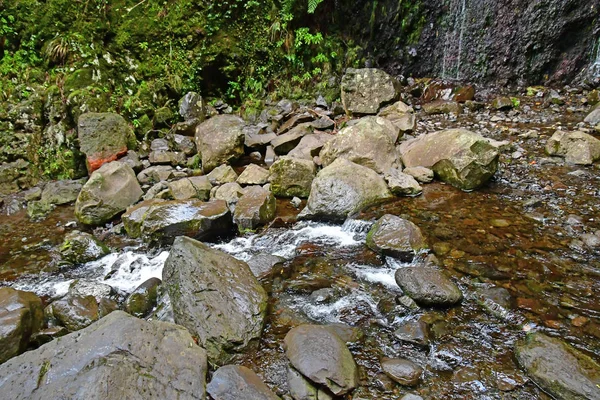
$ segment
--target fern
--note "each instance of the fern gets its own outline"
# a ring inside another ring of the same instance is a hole
[[[319,4],[322,3],[323,0],[308,0],[308,7],[307,12],[310,14],[314,13]]]

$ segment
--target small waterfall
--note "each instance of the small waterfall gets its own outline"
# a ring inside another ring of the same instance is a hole
[[[594,78],[600,77],[600,39],[599,37],[595,50],[595,57],[589,69],[589,75]]]
[[[442,79],[450,79],[459,80],[460,76],[463,48],[463,43],[466,26],[468,6],[467,5],[467,0],[450,0],[449,8],[450,12],[447,20],[448,24],[445,36],[442,64]]]

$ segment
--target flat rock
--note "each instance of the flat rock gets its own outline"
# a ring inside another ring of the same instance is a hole
[[[46,204],[51,204],[60,205],[74,202],[77,198],[86,180],[65,180],[63,181],[58,181],[50,182],[44,186],[41,196],[41,201]]]
[[[207,175],[206,175],[212,185],[217,186],[222,185],[228,183],[236,182],[238,176],[234,169],[231,166],[223,164],[215,168]]]
[[[422,321],[409,320],[401,323],[394,333],[395,337],[402,341],[418,345],[424,347],[428,346],[430,342],[429,335],[429,329],[427,324]]]
[[[236,181],[239,185],[263,185],[267,183],[269,179],[269,170],[263,168],[255,164],[249,164],[239,176]]]
[[[414,177],[402,172],[398,169],[394,169],[389,170],[384,176],[390,190],[394,195],[399,196],[416,196],[422,193],[422,188]]]
[[[449,306],[457,303],[462,300],[462,293],[456,285],[438,269],[432,267],[420,266],[400,268],[395,272],[395,279],[397,283],[403,291],[420,305],[433,306]]]
[[[390,121],[398,130],[401,134],[413,132],[416,128],[416,117],[413,108],[400,101],[395,103],[382,109],[377,115]]]
[[[288,153],[288,156],[296,158],[306,159],[312,161],[314,157],[318,156],[320,152],[324,145],[335,137],[334,135],[326,133],[313,133],[315,134],[310,134],[303,137],[301,139],[297,146]]]
[[[428,248],[426,242],[419,228],[413,223],[409,221],[393,215],[387,214],[379,219],[373,226],[367,235],[366,243],[368,247],[374,251],[406,261],[410,261],[421,251]]]
[[[424,370],[420,366],[409,360],[405,359],[397,359],[383,358],[381,362],[381,366],[385,374],[393,380],[401,385],[410,386],[416,385],[419,381]]]
[[[184,178],[167,183],[172,198],[176,200],[184,200],[192,198],[197,198],[204,201],[208,200],[210,196],[210,193],[213,187],[209,180],[206,176],[193,176],[195,177]]]
[[[228,365],[218,368],[213,375],[211,382],[207,386],[207,391],[213,400],[278,400],[281,399],[271,391],[262,381],[255,372],[243,366],[233,365]]]

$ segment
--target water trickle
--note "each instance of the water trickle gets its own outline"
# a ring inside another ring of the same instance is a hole
[[[599,37],[595,50],[595,57],[590,67],[590,76],[593,77],[600,77],[600,39]]]
[[[459,80],[460,76],[463,47],[463,43],[466,25],[468,10],[467,0],[451,0],[449,8],[450,12],[448,17],[448,25],[445,37],[442,64],[442,73],[441,75],[443,79],[452,79]]]

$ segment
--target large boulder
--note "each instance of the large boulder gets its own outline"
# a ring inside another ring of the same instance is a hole
[[[396,100],[399,94],[399,89],[398,82],[392,77],[382,70],[371,68],[358,69],[348,68],[341,82],[341,99],[347,113],[352,114],[376,114],[382,106],[391,103]]]
[[[353,390],[358,384],[357,368],[352,355],[343,340],[329,329],[323,326],[313,325],[301,325],[289,331],[284,340],[286,355],[293,367],[304,376],[314,383],[326,386],[335,396],[341,396]]]
[[[127,312],[137,317],[142,318],[150,313],[157,304],[159,292],[159,287],[162,282],[159,278],[152,277],[142,283],[128,296],[124,303],[125,309]]]
[[[76,331],[84,328],[96,321],[101,317],[101,313],[97,299],[92,295],[78,295],[69,293],[68,295],[50,304],[45,310],[46,317],[53,323],[64,327],[71,331]]]
[[[386,214],[379,219],[373,226],[367,235],[366,242],[367,246],[374,251],[406,261],[411,261],[415,255],[427,248],[427,244],[420,230],[414,223],[394,215]]]
[[[235,208],[233,219],[234,223],[238,226],[238,230],[242,232],[254,229],[261,225],[264,225],[271,221],[275,218],[276,204],[276,200],[273,194],[269,191],[259,186],[252,186],[245,189],[243,196],[239,199]]]
[[[590,135],[580,131],[572,131],[572,132],[557,130],[548,141],[546,145],[546,152],[550,155],[565,157],[566,162],[573,164],[585,165],[589,165],[600,158],[600,140]]]
[[[77,231],[72,231],[66,235],[64,240],[59,249],[59,250],[64,261],[75,264],[84,263],[95,260],[109,253],[109,250],[107,246],[92,235],[88,233]]]
[[[481,186],[494,175],[497,169],[499,155],[498,150],[479,134],[463,129],[450,129],[421,136],[412,140],[400,144],[401,159],[406,167],[424,167],[432,169],[440,179],[462,190],[472,190]]]
[[[175,237],[183,235],[193,237],[200,240],[221,235],[231,230],[231,215],[226,202],[222,200],[217,200],[206,202],[195,199],[183,200],[164,201],[156,200],[147,200],[129,209],[122,217],[125,230],[130,237],[143,239],[149,242],[158,242],[164,244],[172,243]]]
[[[398,269],[395,274],[395,280],[402,290],[406,294],[419,304],[429,306],[448,306],[453,305],[462,300],[463,296],[458,286],[439,270],[435,268],[427,266],[412,266]]]
[[[275,196],[282,197],[298,197],[305,198],[309,196],[312,183],[316,174],[316,168],[312,159],[302,159],[283,156],[273,163],[270,168],[270,187]]]
[[[176,238],[163,271],[163,283],[169,294],[173,308],[175,322],[189,329],[207,351],[211,363],[218,365],[226,364],[234,355],[255,346],[260,338],[267,307],[267,297],[266,293],[245,262],[238,260],[227,254],[187,237]]]
[[[338,158],[344,158],[355,163],[370,168],[379,173],[383,173],[397,166],[398,156],[395,145],[398,133],[393,124],[384,118],[371,116],[363,118],[353,125],[343,129],[331,140],[324,145],[320,155],[321,160],[324,166],[329,165]]]
[[[208,173],[218,166],[232,161],[238,158],[244,154],[244,146],[245,136],[243,130],[244,120],[236,116],[223,114],[215,116],[198,125],[196,129],[195,139],[197,148],[202,160],[202,168],[204,173]]]
[[[112,162],[102,166],[97,170],[93,172],[90,178],[83,187],[77,198],[75,206],[75,214],[79,221],[88,225],[100,225],[109,221],[114,217],[139,200],[143,193],[134,172],[129,165],[119,162]]]
[[[213,400],[279,400],[281,399],[271,391],[262,381],[255,372],[243,366],[233,365],[226,365],[216,370],[212,377],[211,381],[207,386],[207,391]]]
[[[86,113],[79,116],[78,125],[78,138],[81,152],[86,155],[86,163],[89,173],[91,173],[99,168],[104,164],[116,160],[121,156],[126,155],[129,147],[134,147],[135,139],[132,129],[124,118],[117,114],[113,113]]]
[[[44,323],[44,316],[41,298],[30,292],[21,291],[8,287],[4,287],[0,289],[0,364],[26,350],[31,336],[40,330]],[[8,395],[0,390],[4,397]]]
[[[305,209],[298,216],[302,218],[322,218],[332,220],[342,220],[368,206],[392,197],[383,178],[371,169],[354,163],[345,159],[341,158],[321,170],[313,181],[309,198]]]
[[[0,392],[3,398],[16,400],[69,399],[77,400],[166,399],[205,399],[205,387],[207,367],[206,352],[194,343],[193,337],[182,327],[170,323],[142,320],[117,310],[84,330],[70,334],[0,365]]]
[[[559,339],[549,337],[536,331],[515,344],[515,353],[518,363],[535,383],[554,398],[568,400],[600,400],[600,365],[592,359]]]

